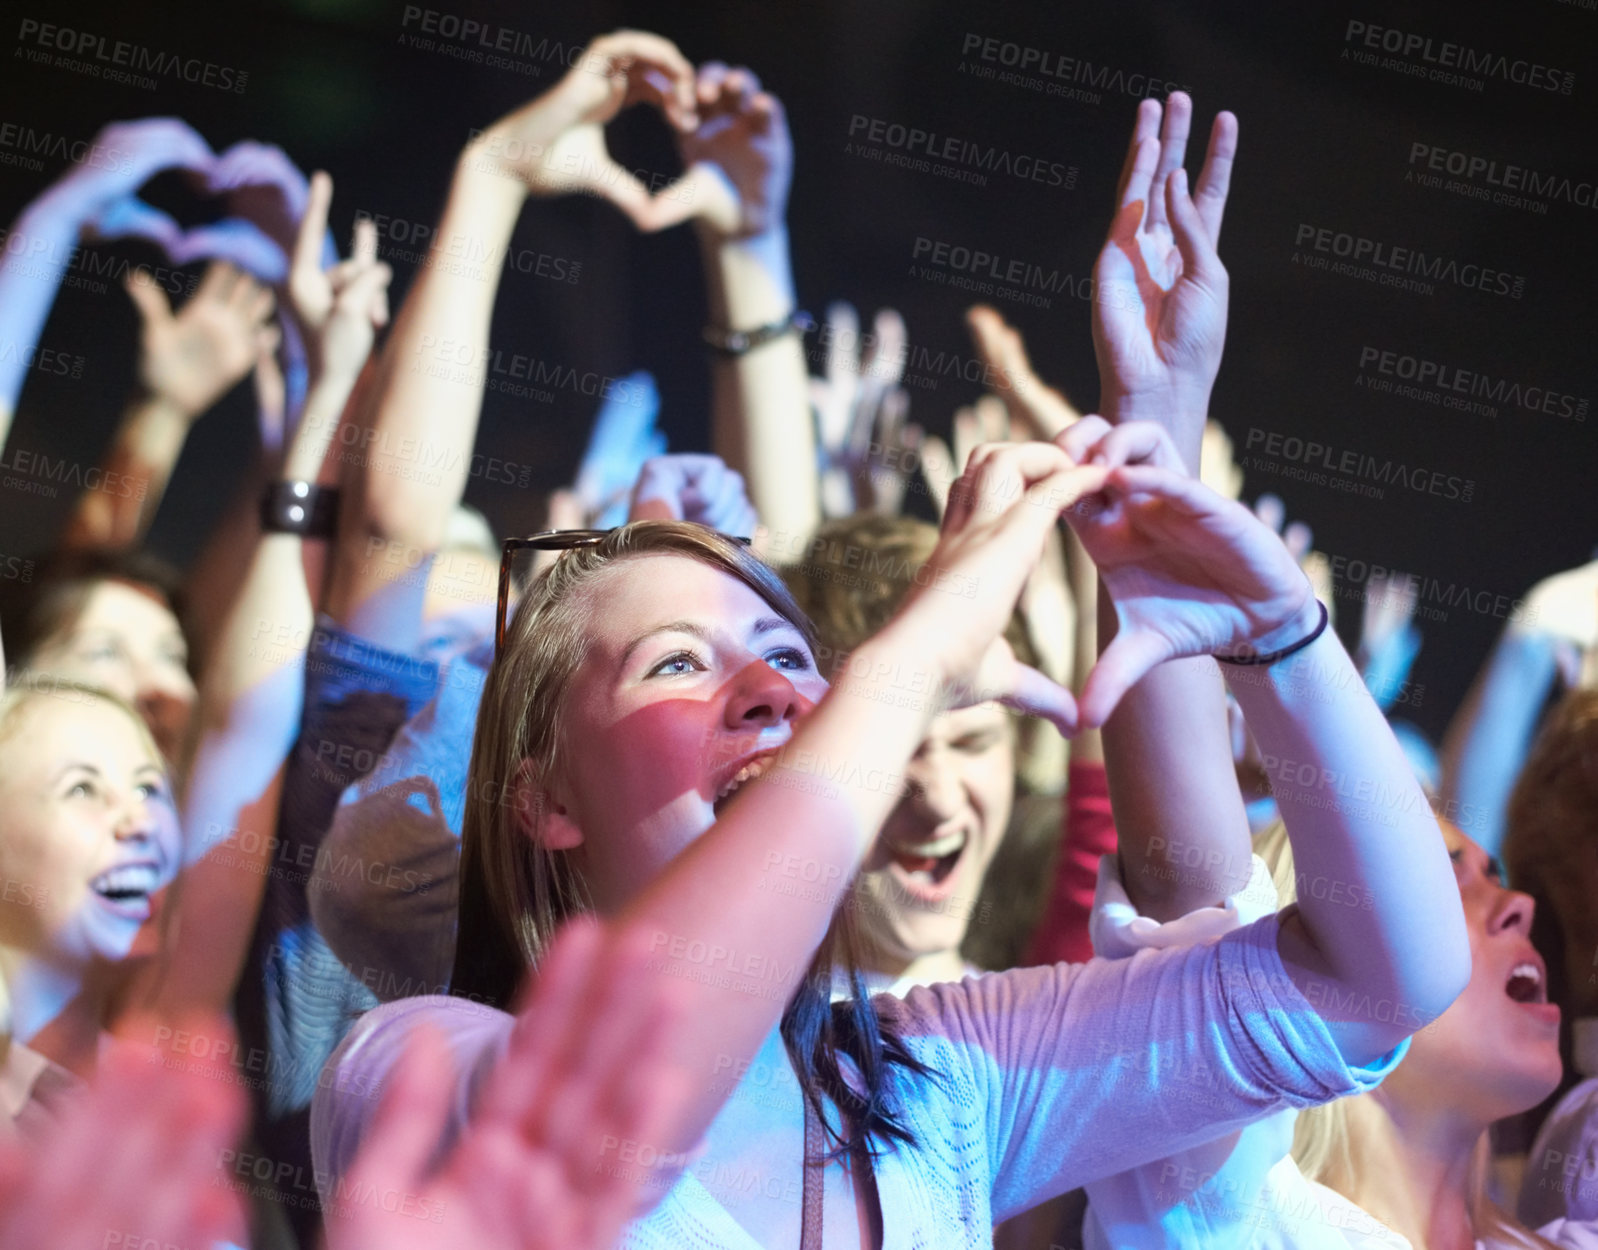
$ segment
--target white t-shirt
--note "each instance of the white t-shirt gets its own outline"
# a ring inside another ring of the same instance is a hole
[[[1085,1250],[1172,1250],[1190,1247],[1219,1250],[1412,1250],[1411,1242],[1338,1193],[1305,1177],[1290,1154],[1296,1110],[1287,1109],[1238,1130],[1157,1161],[1087,1184],[1089,1205],[1084,1225]],[[1102,858],[1090,928],[1095,952],[1111,958],[1128,958],[1138,951],[1212,942],[1277,905],[1275,890],[1263,861],[1254,856],[1252,876],[1243,893],[1219,908],[1200,909],[1165,925],[1138,914],[1122,886],[1114,856]],[[1539,1235],[1565,1250],[1598,1250],[1598,1225],[1559,1219],[1540,1227]],[[1477,1240],[1477,1250],[1504,1250],[1524,1243]],[[1395,1053],[1394,1064],[1407,1052],[1407,1040]]]

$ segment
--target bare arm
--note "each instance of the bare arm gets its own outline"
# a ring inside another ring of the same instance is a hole
[[[419,640],[426,571],[467,484],[486,376],[491,318],[504,254],[527,195],[583,191],[606,196],[638,218],[654,211],[644,189],[605,157],[600,127],[628,103],[649,97],[680,119],[690,112],[692,69],[668,41],[640,32],[622,32],[596,39],[557,86],[499,121],[470,143],[459,159],[429,257],[397,318],[379,364],[372,420],[358,468],[347,488],[326,611],[344,627],[391,650],[409,652]],[[450,252],[463,246],[486,259],[480,266],[462,265]],[[417,473],[418,449],[426,449],[428,473]]]
[[[749,70],[712,63],[701,68],[696,85],[699,125],[680,140],[689,170],[674,193],[692,200],[704,264],[711,327],[721,331],[748,331],[778,323],[794,312],[796,305],[785,215],[792,170],[792,146],[782,105]],[[713,450],[745,476],[753,500],[767,526],[781,534],[809,535],[821,519],[813,471],[816,449],[801,333],[790,332],[736,356],[712,352]]]
[[[1186,95],[1176,93],[1163,111],[1155,100],[1141,104],[1123,170],[1116,215],[1095,272],[1100,290],[1093,321],[1103,416],[1113,424],[1147,418],[1167,429],[1186,473],[1197,475],[1209,395],[1220,365],[1229,283],[1216,248],[1236,144],[1236,120],[1224,112],[1217,117],[1194,203],[1181,172],[1193,108]],[[1234,775],[1224,691],[1213,661],[1200,656],[1164,664],[1152,671],[1123,699],[1103,731],[1104,753],[1115,813],[1123,884],[1138,911],[1162,922],[1220,902],[1246,886],[1251,864],[1249,829]],[[1099,595],[1098,647],[1107,648],[1118,630],[1114,603]]]

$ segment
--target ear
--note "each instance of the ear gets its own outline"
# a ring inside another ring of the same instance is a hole
[[[583,844],[583,834],[561,796],[542,784],[532,760],[521,762],[512,785],[510,798],[515,816],[515,822],[520,831],[537,845],[547,850],[569,850]]]

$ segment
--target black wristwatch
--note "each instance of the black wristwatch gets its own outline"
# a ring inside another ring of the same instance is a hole
[[[294,480],[269,483],[261,497],[260,518],[263,531],[270,533],[291,533],[307,537],[330,538],[335,534],[340,491],[334,487],[322,487],[310,482]]]

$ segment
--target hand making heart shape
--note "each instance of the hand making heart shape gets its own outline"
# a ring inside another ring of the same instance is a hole
[[[496,122],[475,140],[467,156],[478,168],[520,181],[531,195],[589,194],[612,202],[645,232],[663,229],[691,216],[691,206],[679,195],[681,180],[654,192],[610,155],[603,128],[625,108],[636,103],[652,103],[679,134],[697,128],[694,69],[670,40],[643,31],[621,30],[592,40],[558,85]]]
[[[79,223],[80,237],[92,241],[140,237],[157,245],[176,266],[212,259],[228,261],[267,283],[281,283],[287,275],[289,254],[307,196],[307,180],[280,149],[246,140],[216,155],[201,136],[177,118],[148,118],[109,124],[96,137],[77,168],[47,193],[53,211],[63,211]],[[140,189],[154,176],[168,170],[186,171],[196,192],[224,198],[231,216],[187,228],[138,196]]]

